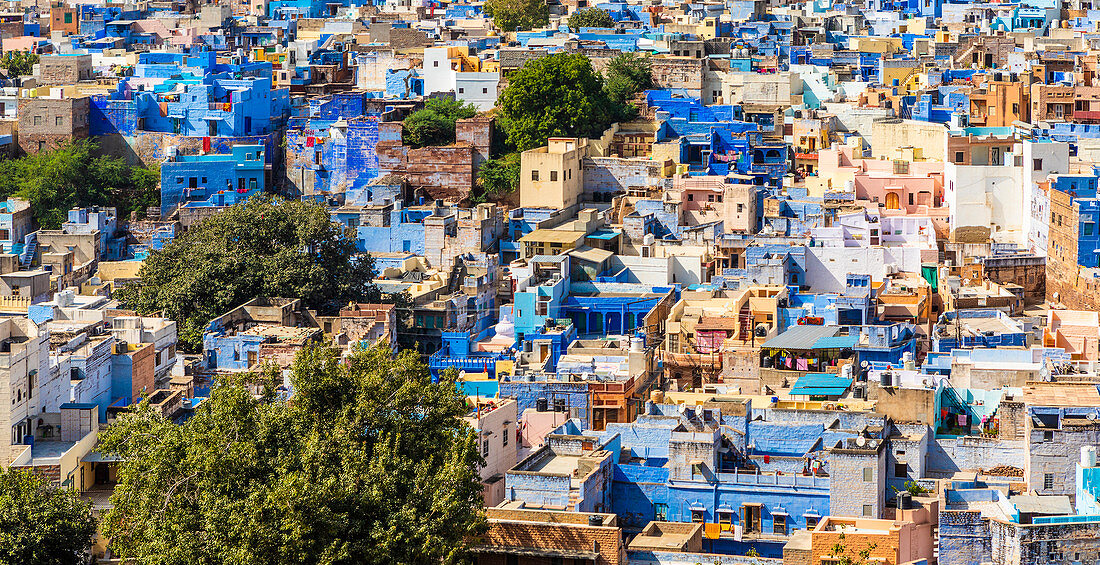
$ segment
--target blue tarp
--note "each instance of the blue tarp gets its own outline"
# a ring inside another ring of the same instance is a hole
[[[798,395],[823,396],[837,396],[843,394],[851,385],[853,381],[851,378],[845,378],[833,374],[823,373],[809,373],[798,379],[789,394],[793,396]]]

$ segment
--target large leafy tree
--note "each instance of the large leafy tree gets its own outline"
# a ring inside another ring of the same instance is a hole
[[[478,172],[478,181],[485,199],[494,200],[503,197],[518,190],[520,182],[520,153],[512,152],[500,157],[488,160],[481,165]]]
[[[39,62],[39,55],[26,51],[5,51],[0,58],[0,68],[7,70],[10,76],[23,76],[32,74],[33,70],[33,65]]]
[[[497,28],[507,32],[520,30],[524,31],[547,26],[549,22],[549,8],[546,0],[486,0],[483,9],[486,15],[492,18]]]
[[[568,22],[569,27],[574,30],[578,30],[582,28],[611,28],[615,26],[615,21],[606,11],[598,8],[587,8],[576,11],[569,17]]]
[[[257,195],[204,220],[161,249],[150,254],[139,271],[140,282],[120,288],[115,294],[125,306],[142,313],[160,312],[178,322],[181,347],[194,351],[200,347],[203,329],[210,320],[251,299],[262,296],[300,298],[307,307],[329,314],[351,300],[377,299],[377,294],[371,282],[374,271],[370,257],[356,254],[355,239],[343,227],[332,222],[326,209],[317,204]]]
[[[527,62],[522,68],[512,74],[507,87],[498,101],[502,122],[511,144],[521,151],[543,146],[551,136],[597,137],[623,112],[619,105],[610,100],[604,88],[602,77],[594,71],[588,58],[581,54],[558,53]]]
[[[146,207],[159,204],[159,176],[156,172],[138,167],[131,167],[121,158],[95,155],[96,143],[85,140],[78,140],[58,149],[25,156],[17,159],[0,161],[0,198],[15,196],[28,200],[31,204],[33,217],[43,229],[58,229],[65,220],[68,211],[74,207],[93,206],[115,206],[123,219],[136,210],[142,216]]]
[[[448,145],[455,142],[455,125],[457,120],[470,118],[476,115],[477,111],[473,106],[451,98],[432,98],[427,100],[424,108],[409,115],[404,121],[403,142],[407,145],[418,147],[441,145]]]
[[[89,504],[78,497],[73,490],[56,488],[40,476],[24,470],[5,470],[0,467],[0,565],[18,565],[30,563],[45,565],[75,565],[84,563],[85,552],[91,544],[96,528]]]
[[[413,351],[391,357],[387,348],[376,347],[341,360],[337,351],[316,346],[301,352],[292,369],[293,398],[286,402],[269,393],[258,399],[237,383],[219,383],[187,422],[177,426],[147,408],[120,417],[101,437],[102,449],[120,455],[119,480],[103,525],[113,549],[125,558],[151,565],[278,564],[405,564],[450,563],[462,559],[465,540],[483,528],[476,436],[461,419],[466,407],[451,378],[435,385]]]
[[[627,104],[636,94],[653,87],[651,64],[648,57],[629,52],[624,52],[612,58],[605,70],[606,82],[606,89],[611,100],[622,106]]]

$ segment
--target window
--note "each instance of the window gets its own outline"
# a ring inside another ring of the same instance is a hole
[[[692,509],[691,511],[692,523],[703,523],[705,515],[705,510],[701,509]]]
[[[459,87],[458,89],[458,93],[461,94],[465,93],[464,92],[464,88],[463,87]]]
[[[690,193],[688,193],[688,201],[693,201],[694,199],[694,194]]]
[[[819,518],[812,516],[806,516],[807,530],[813,530],[817,526]]]
[[[908,192],[908,205],[910,205],[910,206],[914,205],[914,194],[910,192],[909,194]]]
[[[744,205],[740,203],[738,203],[737,206],[736,211],[737,209],[737,213],[743,213],[744,207]]]
[[[483,444],[482,449],[483,457],[487,457],[489,454],[489,447],[490,445],[488,440],[487,439],[483,441]]]
[[[863,516],[865,517],[869,517],[873,516],[873,506],[869,504],[865,504],[864,506],[863,504]]]
[[[487,88],[483,88],[483,90],[482,88],[483,94],[487,94],[488,93],[488,89]]]
[[[963,163],[964,161],[964,152],[958,150],[955,154],[955,163]]]
[[[502,445],[505,447],[507,447],[509,443],[509,435],[510,437],[509,429],[507,425],[505,425],[502,432],[502,438],[503,436]]]
[[[1046,441],[1052,441],[1053,439],[1053,431],[1044,431],[1043,434],[1043,440]]]
[[[534,181],[538,181],[539,179],[539,172],[536,170],[532,170],[531,173],[531,180]]]
[[[1094,231],[1094,224],[1090,223],[1085,223],[1083,226],[1083,234],[1087,236],[1093,235]]]
[[[873,482],[873,468],[869,467],[865,467],[863,470],[863,481],[868,483]]]
[[[1012,113],[1018,115],[1020,110],[1019,109],[1019,104],[1017,103],[1013,103],[1012,106]]]
[[[666,521],[667,517],[667,513],[668,505],[663,503],[653,503],[654,515],[654,521]]]
[[[439,65],[439,61],[433,61],[433,67],[438,67]]]
[[[566,400],[564,399],[554,399],[554,412],[567,412]]]
[[[714,202],[715,198],[713,194],[709,195],[708,196],[708,202]]]
[[[906,463],[895,463],[895,467],[894,471],[895,477],[906,477],[908,474],[908,468]]]
[[[784,515],[773,515],[773,534],[780,535],[787,535],[786,516]]]
[[[59,116],[55,116],[55,126],[63,126],[63,117]]]
[[[33,119],[33,124],[36,125],[41,125],[42,117],[40,116],[34,116]]]
[[[1043,160],[1040,158],[1035,158],[1037,159],[1033,159],[1033,170],[1037,171],[1042,169],[1043,167]]]
[[[1043,487],[1045,490],[1049,490],[1053,489],[1054,485],[1054,475],[1051,473],[1045,473],[1043,481]]]
[[[71,13],[65,13],[64,16],[64,23],[67,24],[71,24],[73,20],[73,14]]]
[[[558,171],[554,170],[550,171],[550,181],[555,183],[558,179]]]

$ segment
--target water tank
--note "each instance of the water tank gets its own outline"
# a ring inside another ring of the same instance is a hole
[[[603,517],[595,514],[588,515],[588,522],[589,526],[603,526]]]
[[[889,371],[884,371],[880,373],[880,387],[891,387],[893,383],[892,384],[892,380],[893,374]]]
[[[660,404],[664,403],[665,398],[664,396],[664,392],[659,390],[654,390],[656,391],[651,392],[650,398],[652,402],[656,404]]]
[[[898,492],[896,497],[898,510],[906,510],[912,508],[912,496],[909,492],[905,491]]]
[[[548,402],[546,398],[538,398],[536,404],[536,410],[539,412],[544,412],[548,411]]]
[[[1095,446],[1083,446],[1081,449],[1081,466],[1085,468],[1091,468],[1096,466],[1096,450]]]
[[[644,351],[645,347],[645,340],[644,335],[634,334],[630,339],[630,351],[635,352],[640,352]]]

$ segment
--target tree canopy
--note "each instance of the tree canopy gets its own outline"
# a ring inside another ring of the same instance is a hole
[[[524,31],[547,26],[549,22],[549,8],[546,0],[486,0],[483,9],[486,15],[492,18],[497,28],[507,32],[520,30]]]
[[[426,101],[424,108],[413,113],[404,120],[403,143],[415,147],[443,145],[448,145],[455,142],[455,125],[457,120],[470,118],[476,115],[477,111],[473,106],[451,98],[431,98]]]
[[[642,56],[632,52],[624,52],[611,59],[605,71],[607,92],[610,99],[621,106],[625,105],[638,93],[653,87],[651,64],[648,56]]]
[[[510,76],[508,85],[498,101],[502,123],[511,144],[521,151],[545,145],[548,138],[555,136],[584,137],[597,137],[623,113],[621,106],[610,100],[604,86],[602,77],[594,71],[588,58],[581,54],[558,53],[527,62]]]
[[[40,227],[46,229],[59,229],[71,208],[88,206],[115,206],[121,219],[136,211],[143,216],[146,207],[159,205],[159,173],[127,165],[124,159],[93,155],[97,145],[92,141],[78,140],[55,150],[42,152],[14,159],[0,161],[0,199],[16,196],[30,201],[33,216]]]
[[[104,517],[104,530],[117,554],[151,565],[277,564],[356,564],[451,563],[462,559],[465,540],[483,529],[477,436],[461,419],[467,410],[452,377],[434,385],[426,368],[410,350],[392,358],[387,347],[376,347],[341,360],[337,350],[315,346],[300,353],[290,373],[295,395],[287,402],[268,392],[258,399],[237,383],[220,383],[184,424],[178,426],[146,407],[122,416],[101,436],[101,449],[122,456],[112,508]]]
[[[484,199],[495,200],[518,190],[520,178],[520,153],[512,152],[503,156],[485,161],[481,166],[478,172],[478,180]]]
[[[26,470],[5,470],[0,467],[0,565],[18,565],[30,563],[45,565],[75,565],[84,563],[84,552],[91,544],[96,528],[89,503],[80,499],[73,490],[54,487],[43,478]]]
[[[357,255],[354,237],[340,225],[332,222],[325,207],[317,204],[257,195],[198,223],[158,251],[152,251],[139,271],[140,281],[118,289],[115,294],[125,306],[145,315],[157,311],[179,323],[180,346],[196,352],[201,345],[202,331],[210,320],[253,298],[263,296],[300,298],[305,306],[328,313],[353,300],[359,301],[378,297],[372,284],[373,264],[369,256]]]
[[[33,65],[39,62],[39,55],[26,51],[5,51],[0,58],[0,68],[7,70],[10,76],[23,76],[32,74],[33,70]]]
[[[583,28],[610,28],[615,26],[615,21],[606,11],[598,8],[586,8],[574,12],[568,19],[568,24],[571,29],[576,30]]]

